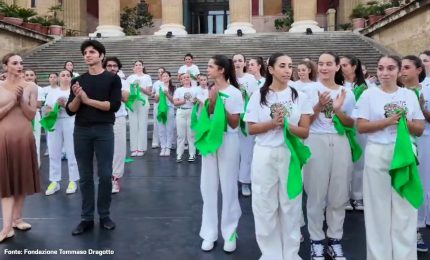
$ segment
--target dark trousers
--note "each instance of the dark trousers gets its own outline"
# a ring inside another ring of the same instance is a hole
[[[94,178],[93,180],[94,171],[93,158],[95,153],[97,164],[97,172],[99,179],[97,206],[98,213],[101,218],[108,217],[110,213],[112,182],[112,167],[114,148],[114,140],[113,125],[109,124],[104,124],[86,127],[80,126],[75,126],[74,133],[74,142],[75,154],[78,166],[80,178],[79,183],[82,199],[82,207],[81,220],[90,221],[94,219],[95,198]]]

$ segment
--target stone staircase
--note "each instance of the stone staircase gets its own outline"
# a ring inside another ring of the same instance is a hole
[[[350,32],[324,32],[311,35],[292,33],[262,33],[238,37],[234,35],[198,35],[176,36],[169,38],[162,36],[139,36],[131,37],[98,39],[106,46],[107,56],[117,56],[123,64],[123,72],[127,75],[131,74],[134,61],[139,59],[143,60],[147,72],[151,75],[153,80],[157,79],[157,68],[162,66],[171,72],[174,79],[176,79],[177,70],[183,63],[183,58],[186,53],[193,53],[195,64],[199,66],[201,72],[205,73],[208,60],[212,55],[219,54],[230,56],[236,53],[243,53],[247,58],[261,56],[265,59],[275,52],[283,52],[292,57],[294,64],[306,57],[316,60],[320,53],[324,51],[333,51],[339,54],[353,54],[362,60],[368,67],[371,73],[375,71],[376,61],[381,54],[390,52],[369,38]],[[81,37],[67,37],[38,47],[32,52],[24,57],[25,67],[34,69],[37,73],[40,86],[47,85],[48,74],[52,72],[60,72],[66,60],[72,60],[75,65],[75,71],[82,73],[87,70],[80,52],[80,43],[89,38]]]

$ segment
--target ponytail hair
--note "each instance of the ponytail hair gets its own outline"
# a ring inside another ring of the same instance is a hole
[[[339,85],[343,86],[344,84],[344,77],[341,69],[339,68],[340,69],[336,72],[334,80],[337,85]],[[321,52],[320,56],[324,54],[326,54],[331,56],[334,58],[335,62],[336,65],[340,65],[340,59],[338,55],[333,52],[329,51],[326,51],[322,53]]]
[[[355,82],[356,86],[361,86],[359,85],[365,84],[367,85],[365,80],[365,76],[362,69],[362,64],[360,60],[356,57],[352,55],[344,55],[340,57],[342,58],[346,58],[351,66],[356,66],[356,68],[354,72],[355,76]]]
[[[264,61],[262,57],[260,56],[258,57],[249,59],[251,60],[255,60],[258,65],[260,65],[260,74],[262,77],[266,77],[266,66]]]
[[[419,82],[421,82],[426,78],[426,74],[425,67],[420,58],[414,55],[407,55],[402,58],[402,60],[408,60],[412,61],[416,68],[421,68],[421,73],[419,75]]]
[[[235,88],[239,89],[239,85],[237,81],[234,65],[232,59],[229,59],[227,56],[223,55],[216,55],[211,58],[214,62],[214,64],[218,66],[219,68],[223,68],[224,69],[224,73],[223,73],[225,80],[235,87]]]
[[[283,53],[275,53],[270,56],[268,63],[266,76],[266,80],[264,84],[260,89],[260,97],[261,95],[260,104],[263,105],[267,105],[267,95],[270,89],[269,88],[270,86],[273,82],[273,78],[272,74],[270,74],[269,70],[269,66],[273,68],[279,57],[285,56],[289,57]],[[291,92],[293,102],[297,99],[298,95],[298,93],[296,89],[290,86],[292,93]]]

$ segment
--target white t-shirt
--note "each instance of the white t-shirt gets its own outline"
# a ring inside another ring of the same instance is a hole
[[[261,78],[258,80],[257,79],[257,83],[259,87],[259,88],[263,87],[266,81],[266,78],[263,77]]]
[[[354,117],[359,118],[366,119],[370,121],[375,121],[384,119],[395,114],[396,110],[401,109],[407,109],[407,119],[410,120],[414,119],[423,120],[424,117],[420,108],[418,100],[414,92],[405,88],[399,88],[395,93],[387,93],[378,88],[371,88],[364,92],[357,103],[356,108],[357,111],[354,112]],[[376,132],[367,134],[369,143],[370,142],[381,144],[390,144],[395,143],[397,135],[397,125],[392,125]]]
[[[223,99],[226,110],[231,114],[239,114],[244,113],[244,100],[243,102],[241,91],[231,85],[230,84],[227,88],[219,92],[226,94],[229,97],[220,97]],[[238,132],[239,126],[234,129],[230,127],[231,126],[227,124],[227,132],[230,133],[234,133]]]
[[[209,96],[209,90],[208,88],[204,89],[200,87],[200,90],[197,96],[197,98],[200,102],[204,102]]]
[[[188,109],[193,108],[194,104],[194,100],[197,96],[200,91],[200,88],[196,86],[193,86],[189,87],[181,87],[176,89],[174,93],[174,99],[183,99],[187,102],[179,107],[183,109]]]
[[[292,81],[290,81],[287,83],[298,91],[300,91],[308,95],[308,98],[311,94],[312,96],[313,89],[316,88],[317,82],[312,82],[314,81],[308,82],[304,82],[300,80],[294,82]]]
[[[297,126],[302,114],[306,114],[313,115],[313,109],[306,94],[298,91],[298,96],[293,102],[292,97],[292,92],[291,88],[287,88],[280,92],[269,91],[266,97],[267,105],[260,105],[261,93],[258,91],[253,94],[250,99],[244,119],[247,122],[261,123],[269,121],[273,119],[272,113],[281,109],[287,117],[290,124]],[[283,127],[278,127],[256,136],[255,142],[262,146],[277,147],[282,145],[285,143],[283,135]]]
[[[59,87],[55,88],[52,88],[48,93],[46,97],[46,100],[45,105],[51,107],[52,109],[59,98],[64,98],[67,100],[69,97],[70,93],[70,89],[68,90],[63,90]],[[63,107],[60,107],[59,119],[60,118],[68,118],[69,116]]]
[[[183,65],[179,68],[178,73],[179,74],[187,73],[190,74],[191,80],[193,86],[197,86],[197,80],[196,80],[197,77],[200,73],[198,66],[194,64],[192,64],[192,65],[188,67],[187,65]],[[195,79],[193,79],[194,77]]]
[[[161,95],[160,94],[159,89],[160,91],[160,87],[161,87],[163,91],[168,91],[168,86],[165,86],[163,82],[162,85],[158,85],[158,86],[154,88],[155,94],[157,96]],[[168,107],[174,108],[174,105],[166,96]],[[155,84],[154,85],[155,87]]]
[[[332,119],[334,115],[333,108],[333,102],[341,92],[342,88],[346,90],[346,96],[342,107],[342,111],[348,115],[351,116],[355,106],[355,97],[352,91],[346,89],[341,85],[337,90],[333,90],[326,87],[320,82],[316,82],[315,87],[309,92],[310,97],[309,98],[313,108],[319,101],[318,90],[319,93],[330,92],[331,100],[319,114],[315,121],[311,124],[310,129],[310,133],[317,134],[336,134],[337,132],[334,126]]]
[[[250,96],[257,90],[259,89],[259,86],[257,81],[254,76],[248,73],[245,73],[242,77],[238,77],[237,80],[239,84],[240,89],[244,98],[245,95],[245,90],[249,97]]]
[[[115,114],[115,117],[126,117],[128,113],[127,112],[126,107],[124,102],[121,102],[121,105],[119,109]],[[126,80],[121,79],[122,87],[121,86],[121,91],[125,91],[130,92],[130,88],[129,85]]]
[[[44,89],[45,88],[43,88],[39,86],[37,86],[38,90],[37,99],[37,101],[42,102],[46,100],[45,96],[46,96]]]
[[[152,82],[151,77],[147,74],[145,74],[141,76],[135,75],[137,74],[131,74],[127,79],[127,83],[130,87],[130,84],[137,82],[138,82],[141,88],[146,88],[150,87],[152,90]],[[148,101],[147,96],[145,93],[141,92],[143,97]]]
[[[420,84],[422,84],[422,89],[421,93],[422,93],[424,100],[424,108],[429,111],[430,109],[430,80],[428,84],[427,83],[426,85],[424,81]],[[430,135],[430,125],[426,120],[425,123],[425,128],[423,134],[424,135]]]

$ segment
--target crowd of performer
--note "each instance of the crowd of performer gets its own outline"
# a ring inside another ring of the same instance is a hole
[[[401,57],[386,55],[378,59],[375,76],[369,75],[366,67],[356,56],[325,51],[315,61],[308,58],[294,62],[288,54],[275,53],[269,57],[247,57],[239,52],[231,57],[216,54],[208,62],[206,73],[201,73],[191,53],[184,56],[184,64],[177,72],[177,85],[173,84],[172,73],[161,67],[157,69],[157,81],[153,81],[141,59],[132,62],[133,73],[127,76],[122,72],[123,64],[117,57],[107,57],[105,47],[98,41],[88,40],[80,46],[88,71],[80,75],[74,70],[72,61],[66,61],[63,68],[49,74],[49,86],[38,87],[36,71],[24,67],[22,59],[18,54],[7,54],[2,61],[4,73],[0,82],[0,188],[2,198],[3,228],[0,234],[0,242],[14,235],[14,229],[27,230],[32,226],[23,220],[21,214],[25,196],[40,192],[39,168],[41,131],[45,131],[49,158],[49,182],[44,194],[52,195],[60,191],[62,160],[67,159],[68,171],[67,195],[76,193],[79,187],[82,198],[81,222],[71,234],[79,235],[93,228],[95,205],[98,211],[101,227],[110,230],[116,227],[110,216],[111,194],[120,192],[126,157],[142,157],[148,150],[148,140],[152,141],[151,148],[158,149],[160,157],[170,158],[175,150],[176,163],[193,162],[201,155],[201,191],[203,204],[200,234],[202,251],[213,251],[218,239],[219,221],[224,252],[231,253],[236,250],[237,228],[242,214],[238,195],[251,196],[256,239],[262,255],[260,259],[300,259],[298,253],[303,237],[300,230],[306,222],[310,237],[310,258],[316,260],[323,259],[327,255],[338,260],[348,258],[342,247],[343,226],[347,210],[364,211],[366,234],[367,259],[417,259],[417,252],[427,252],[428,248],[419,230],[430,226],[430,161],[426,160],[430,155],[430,51]],[[96,205],[93,171],[93,155],[97,158],[98,194]],[[222,193],[221,221],[218,220],[218,185]],[[148,123],[153,120],[152,138],[148,138]],[[149,106],[153,106],[153,118],[149,119]],[[129,148],[127,144],[127,121],[129,125]]]

